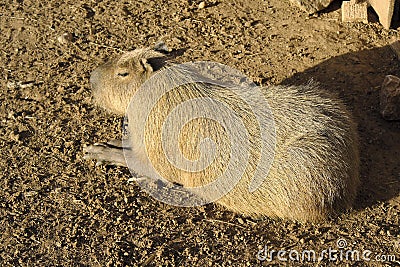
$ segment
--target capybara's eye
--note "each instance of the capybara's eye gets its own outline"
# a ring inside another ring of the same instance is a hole
[[[127,72],[120,72],[122,73],[117,73],[117,75],[121,77],[125,77],[129,75],[129,73]]]

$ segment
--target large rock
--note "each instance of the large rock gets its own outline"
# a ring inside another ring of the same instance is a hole
[[[292,0],[290,1],[296,4],[302,9],[310,14],[311,14],[324,9],[329,6],[330,3],[334,1],[332,0]]]
[[[381,114],[384,119],[389,120],[400,120],[400,78],[392,75],[385,76],[385,78],[381,88],[380,97],[380,104]]]
[[[380,23],[387,29],[389,29],[391,25],[392,17],[395,10],[395,0],[368,0],[368,2],[372,7],[375,11],[378,14]]]

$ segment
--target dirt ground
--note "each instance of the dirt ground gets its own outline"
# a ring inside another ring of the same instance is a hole
[[[7,0],[0,3],[1,78],[0,83],[0,215],[0,266],[263,266],[273,263],[277,265],[400,266],[400,122],[386,122],[379,116],[379,89],[386,74],[400,75],[400,63],[388,45],[392,39],[400,37],[396,29],[384,30],[377,21],[376,15],[369,9],[371,23],[340,23],[340,0],[320,15],[309,16],[285,0],[231,0],[207,1],[205,8],[197,8],[200,2],[187,0],[157,1],[66,0],[62,1]],[[226,211],[221,207],[211,204],[202,207],[182,208],[165,205],[147,195],[133,182],[127,182],[131,176],[128,170],[120,167],[95,167],[95,161],[84,161],[82,149],[85,144],[121,137],[122,118],[111,115],[92,104],[89,82],[90,72],[108,57],[139,47],[151,45],[162,39],[173,49],[185,49],[181,61],[200,60],[216,61],[241,70],[259,84],[302,84],[312,78],[326,88],[339,93],[356,117],[360,135],[362,163],[361,173],[362,185],[353,211],[319,224],[308,224],[267,219],[259,221]],[[360,261],[330,259],[326,256],[315,263],[296,261],[296,254],[310,249],[318,253],[331,249],[342,251],[360,251]],[[57,38],[66,32],[72,34],[73,41],[61,43]],[[264,248],[275,252],[270,263]],[[278,259],[277,250],[285,250],[287,254],[279,255],[289,260]]]

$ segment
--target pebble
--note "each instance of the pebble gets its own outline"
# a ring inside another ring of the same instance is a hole
[[[74,41],[74,37],[72,33],[64,33],[57,38],[57,39],[59,43],[64,44],[68,44]]]
[[[385,120],[400,120],[400,78],[392,75],[387,75],[384,80],[381,88],[380,95],[380,112],[382,116]]]

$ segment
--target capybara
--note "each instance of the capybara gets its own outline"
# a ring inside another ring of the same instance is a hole
[[[240,119],[247,130],[247,135],[242,135],[235,129],[230,131],[235,140],[248,139],[250,150],[246,162],[236,162],[234,166],[244,166],[244,171],[239,180],[232,189],[215,202],[232,211],[256,218],[268,217],[302,221],[319,221],[351,208],[359,185],[359,165],[358,136],[356,126],[349,111],[338,97],[313,83],[300,86],[278,86],[259,87],[269,106],[263,105],[261,100],[258,106],[250,108],[241,97],[230,92],[228,88],[205,82],[181,85],[177,83],[177,87],[160,97],[147,118],[145,125],[138,130],[138,120],[144,116],[144,107],[153,92],[149,90],[127,110],[129,104],[141,86],[151,77],[171,65],[168,55],[152,48],[141,48],[121,55],[94,70],[90,79],[95,103],[111,112],[121,115],[127,115],[129,133],[143,132],[144,143],[134,137],[131,143],[131,148],[135,154],[134,160],[144,176],[151,176],[151,172],[146,171],[147,158],[162,177],[178,184],[185,188],[195,187],[210,183],[226,171],[232,153],[227,130],[214,119],[193,116],[192,120],[186,120],[176,138],[179,149],[165,152],[162,143],[164,123],[171,112],[182,103],[186,103],[175,116],[170,122],[177,123],[181,117],[189,117],[199,109],[187,103],[190,100],[204,98],[201,109],[212,115],[214,109],[212,100],[225,103]],[[273,116],[276,135],[274,157],[265,178],[256,190],[249,190],[249,185],[260,159],[266,151],[260,149],[261,137],[260,131],[263,127],[254,114],[265,114],[269,107]],[[180,153],[188,160],[195,160],[208,151],[201,150],[201,139],[213,139],[217,147],[212,162],[201,170],[191,171],[178,168],[167,159],[166,153]],[[120,165],[126,166],[125,158],[121,152],[122,147],[113,143],[103,143],[84,147],[85,157]],[[183,79],[186,74],[177,72],[168,78],[169,83]],[[212,197],[213,192],[203,194],[203,198]],[[229,115],[219,115],[228,120]],[[236,181],[237,177],[227,177]]]

